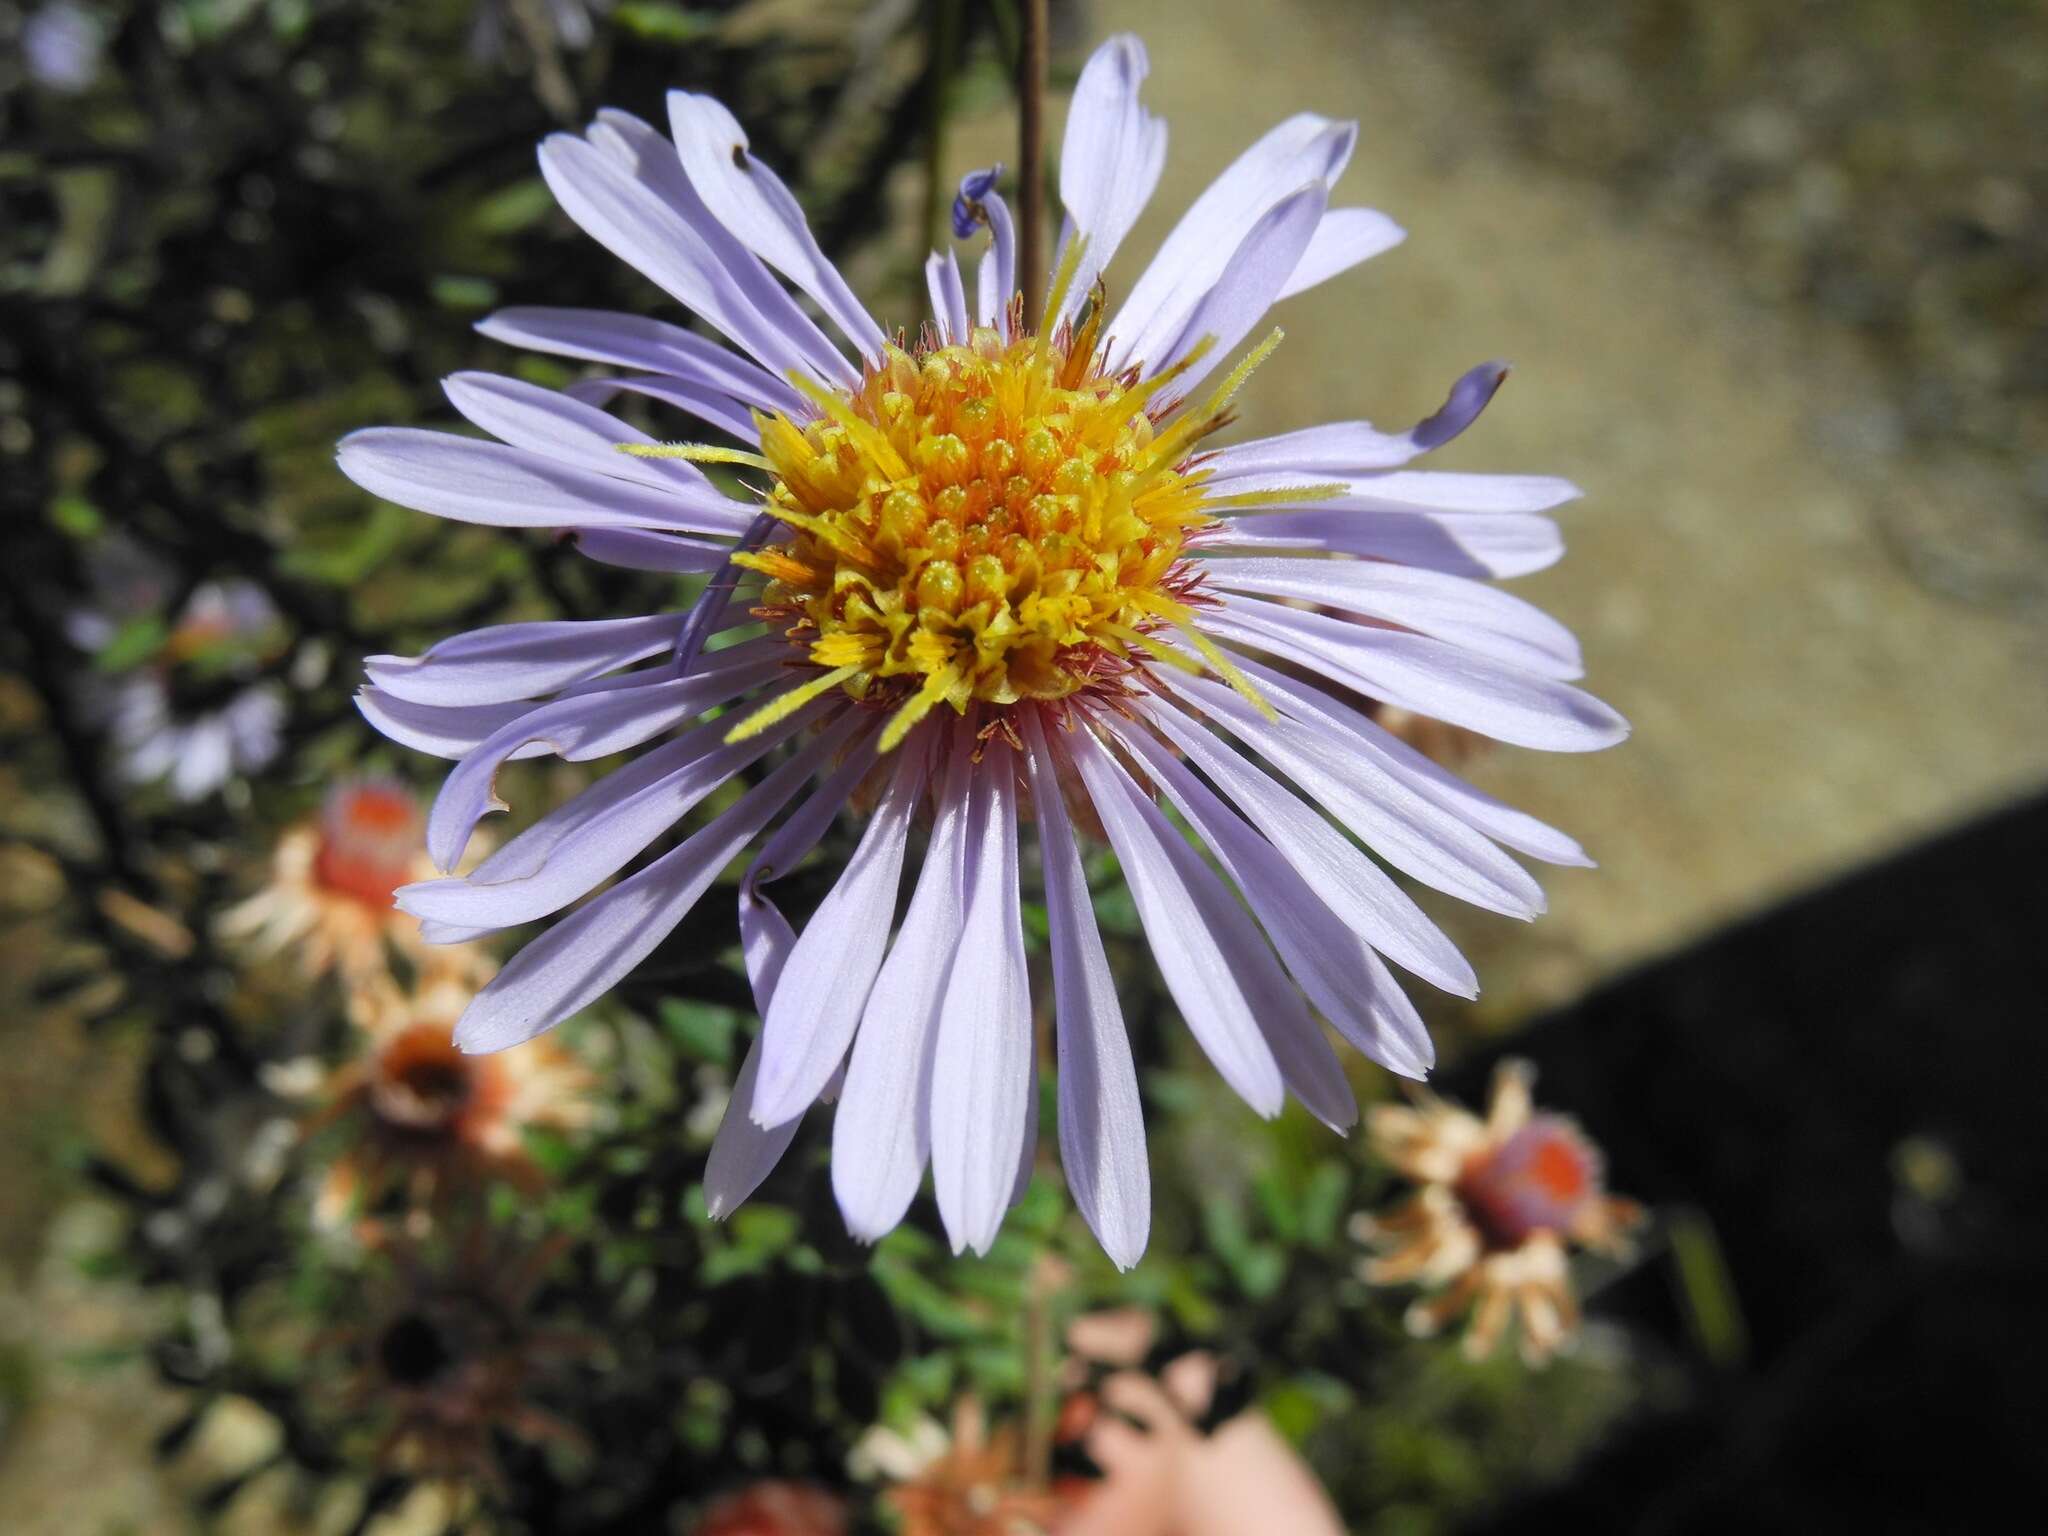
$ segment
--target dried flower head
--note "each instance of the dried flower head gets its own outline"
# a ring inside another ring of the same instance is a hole
[[[396,428],[359,432],[340,445],[340,467],[363,487],[412,508],[469,522],[566,530],[598,562],[709,578],[690,612],[486,628],[409,657],[372,657],[360,707],[392,738],[458,761],[428,817],[429,852],[453,871],[509,757],[546,751],[577,762],[648,747],[468,873],[401,889],[429,938],[462,939],[535,921],[591,897],[510,961],[457,1026],[466,1051],[517,1046],[599,997],[651,952],[746,849],[767,836],[739,884],[740,926],[764,1029],[741,1069],[705,1182],[716,1215],[748,1196],[834,1083],[833,1186],[851,1231],[872,1241],[900,1221],[928,1168],[953,1245],[986,1252],[1030,1165],[1036,1061],[1021,914],[1021,826],[1035,824],[1049,916],[1065,1171],[1078,1205],[1117,1264],[1134,1264],[1149,1234],[1149,1181],[1135,1071],[1081,856],[1098,830],[1119,859],[1162,975],[1192,1032],[1236,1092],[1267,1116],[1291,1093],[1332,1127],[1351,1124],[1357,1106],[1311,1004],[1351,1043],[1392,1070],[1420,1078],[1434,1057],[1421,1021],[1382,959],[1462,996],[1478,989],[1468,962],[1374,858],[1487,909],[1530,918],[1544,897],[1507,848],[1556,864],[1588,863],[1574,840],[1477,792],[1373,722],[1362,706],[1387,702],[1533,749],[1585,752],[1621,740],[1626,724],[1572,682],[1583,670],[1569,631],[1486,581],[1542,568],[1562,551],[1549,510],[1578,493],[1554,477],[1421,472],[1406,467],[1474,422],[1506,374],[1492,363],[1466,373],[1434,416],[1396,434],[1354,420],[1218,447],[1239,392],[1278,343],[1267,309],[1399,243],[1403,231],[1377,211],[1330,206],[1357,127],[1304,113],[1271,129],[1199,198],[1119,306],[1099,279],[1159,180],[1166,128],[1140,104],[1146,53],[1127,35],[1102,46],[1079,78],[1060,167],[1066,222],[1048,304],[1025,313],[1012,223],[990,170],[962,184],[955,233],[990,239],[971,295],[952,250],[929,259],[930,321],[915,334],[880,327],[820,249],[791,194],[716,100],[671,93],[671,138],[619,111],[542,146],[541,173],[567,213],[736,345],[636,315],[522,307],[483,323],[492,338],[617,369],[557,393],[510,377],[467,373],[446,381],[451,404],[496,440]],[[799,937],[765,894],[869,783],[882,786],[846,870]],[[679,410],[731,443],[659,444],[601,407],[624,392]],[[761,763],[742,795],[671,848],[600,891],[719,789]],[[901,929],[890,934],[915,826],[932,827]],[[741,500],[705,475],[705,463],[761,477]],[[1215,854],[1220,876],[1167,819],[1162,794]]]
[[[950,1433],[932,1419],[921,1420],[907,1435],[880,1427],[870,1430],[856,1446],[851,1462],[856,1475],[885,1483],[882,1502],[895,1516],[901,1536],[1049,1536],[1064,1509],[1064,1501],[1049,1489],[1026,1482],[1019,1464],[1019,1438],[1007,1424],[990,1433],[979,1402],[965,1397],[956,1404]]]
[[[1475,1359],[1491,1353],[1511,1318],[1518,1320],[1521,1354],[1533,1365],[1547,1359],[1576,1329],[1577,1317],[1567,1253],[1572,1244],[1612,1253],[1624,1252],[1627,1232],[1642,1219],[1637,1204],[1605,1194],[1599,1150],[1565,1117],[1532,1109],[1533,1068],[1508,1060],[1496,1070],[1486,1120],[1432,1096],[1419,1095],[1417,1104],[1376,1106],[1367,1117],[1373,1150],[1420,1188],[1388,1215],[1355,1217],[1353,1234],[1382,1251],[1361,1266],[1361,1276],[1372,1284],[1420,1284],[1432,1293],[1414,1303],[1406,1317],[1411,1331],[1427,1337],[1470,1311],[1465,1348]]]
[[[393,893],[402,885],[433,875],[421,844],[423,820],[412,792],[394,781],[368,778],[343,781],[330,790],[317,816],[286,829],[273,851],[269,879],[263,888],[222,916],[221,934],[267,954],[295,948],[304,973],[315,978],[336,970],[352,986],[372,986],[388,978],[391,949],[402,952],[415,968],[468,974],[479,985],[490,976],[491,963],[475,945],[427,946],[419,941],[419,921],[396,909]]]
[[[337,1224],[353,1209],[371,1210],[389,1195],[402,1192],[413,1209],[424,1211],[451,1196],[472,1192],[497,1179],[531,1189],[543,1180],[523,1140],[527,1128],[570,1130],[590,1120],[590,1073],[552,1042],[539,1051],[484,1057],[463,1054],[452,1042],[452,1024],[473,993],[461,980],[443,977],[407,994],[386,987],[365,995],[374,1000],[361,1056],[333,1072],[309,1131],[335,1130],[344,1146],[322,1184],[315,1213],[324,1224]]]
[[[393,1283],[370,1321],[338,1340],[354,1368],[342,1396],[343,1410],[383,1426],[375,1457],[382,1466],[410,1475],[492,1485],[500,1481],[496,1444],[500,1435],[528,1443],[586,1444],[581,1433],[533,1401],[548,1376],[595,1353],[595,1343],[585,1335],[542,1327],[531,1315],[532,1298],[563,1247],[559,1240],[529,1246],[474,1226],[449,1244],[430,1247],[402,1239],[392,1248]]]

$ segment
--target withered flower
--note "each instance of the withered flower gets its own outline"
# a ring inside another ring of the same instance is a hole
[[[407,994],[388,989],[373,992],[364,1054],[332,1073],[325,1104],[308,1129],[340,1129],[347,1147],[331,1168],[316,1203],[316,1218],[326,1225],[338,1224],[353,1206],[370,1207],[400,1189],[416,1209],[425,1209],[451,1195],[500,1179],[530,1190],[543,1180],[523,1140],[527,1128],[571,1130],[588,1123],[590,1073],[566,1051],[548,1041],[524,1052],[485,1056],[466,1055],[453,1044],[452,1024],[473,993],[461,982],[445,976]]]
[[[927,1418],[906,1435],[880,1427],[868,1432],[855,1448],[853,1463],[857,1475],[876,1477],[888,1484],[881,1501],[896,1517],[900,1536],[1049,1536],[1064,1510],[1064,1500],[1043,1486],[1033,1486],[1022,1473],[1018,1433],[1008,1424],[990,1432],[980,1402],[969,1396],[956,1403],[951,1433]]]
[[[388,976],[391,949],[402,953],[417,971],[466,975],[478,986],[490,978],[492,964],[475,945],[427,946],[420,941],[420,923],[394,906],[395,889],[435,873],[424,849],[424,825],[416,799],[408,789],[394,781],[366,778],[344,781],[332,788],[318,814],[287,829],[278,839],[266,885],[221,918],[221,934],[269,954],[294,948],[305,975],[316,978],[335,970],[352,988],[380,983]]]
[[[1642,1219],[1639,1205],[1604,1193],[1600,1152],[1568,1118],[1533,1110],[1533,1069],[1525,1062],[1506,1061],[1496,1070],[1486,1119],[1426,1094],[1414,1104],[1378,1106],[1369,1115],[1370,1142],[1377,1153],[1420,1188],[1388,1215],[1355,1217],[1352,1232],[1381,1251],[1359,1270],[1369,1284],[1421,1284],[1429,1293],[1408,1309],[1407,1324],[1416,1335],[1432,1335],[1469,1311],[1473,1317],[1463,1345],[1474,1359],[1490,1354],[1511,1319],[1519,1320],[1520,1353],[1531,1365],[1540,1364],[1569,1339],[1579,1322],[1567,1256],[1571,1244],[1617,1254],[1626,1251],[1626,1233]]]
[[[430,1246],[401,1238],[390,1250],[396,1282],[368,1324],[340,1340],[355,1369],[342,1396],[345,1410],[383,1423],[374,1457],[382,1467],[414,1476],[493,1486],[501,1482],[496,1443],[500,1435],[528,1444],[550,1442],[577,1449],[587,1444],[581,1432],[535,1403],[533,1394],[549,1375],[594,1353],[594,1341],[582,1334],[540,1326],[530,1311],[534,1294],[566,1242],[561,1237],[530,1246],[477,1225],[449,1244]]]

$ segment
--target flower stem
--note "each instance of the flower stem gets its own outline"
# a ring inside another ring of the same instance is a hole
[[[1040,314],[1045,290],[1044,243],[1045,197],[1044,138],[1043,119],[1048,70],[1048,0],[1023,0],[1023,33],[1019,67],[1020,130],[1019,173],[1020,212],[1018,262],[1026,317]]]

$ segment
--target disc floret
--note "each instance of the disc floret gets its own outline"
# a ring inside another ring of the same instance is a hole
[[[777,477],[764,509],[793,531],[788,541],[734,559],[768,578],[763,605],[838,686],[897,707],[896,736],[941,702],[955,709],[1066,698],[1152,647],[1145,632],[1184,616],[1188,575],[1179,565],[1185,540],[1208,522],[1196,474],[1184,471],[1187,433],[1158,431],[1146,407],[1164,381],[1100,372],[1091,331],[1051,339],[980,327],[960,344],[890,347],[849,394],[812,393],[822,415],[804,426],[777,415],[760,417],[762,457]]]

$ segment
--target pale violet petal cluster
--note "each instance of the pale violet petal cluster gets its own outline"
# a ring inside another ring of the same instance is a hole
[[[778,634],[702,650],[704,635],[749,623],[751,586],[735,584],[734,548],[783,536],[686,460],[623,454],[647,438],[603,408],[622,392],[648,397],[752,445],[758,411],[803,426],[883,359],[886,335],[819,248],[793,197],[716,101],[675,93],[668,135],[616,111],[542,146],[542,174],[569,215],[731,345],[638,315],[516,308],[483,322],[488,336],[607,370],[561,392],[482,373],[449,379],[449,402],[488,438],[383,428],[347,438],[339,462],[361,486],[408,507],[473,523],[568,530],[587,557],[636,570],[717,574],[698,613],[497,626],[450,639],[417,658],[373,657],[361,707],[393,739],[455,761],[427,833],[437,866],[454,869],[508,759],[639,754],[500,846],[468,874],[406,887],[400,900],[436,940],[456,943],[574,909],[519,952],[462,1016],[457,1040],[473,1052],[516,1046],[598,999],[661,943],[736,857],[757,847],[739,888],[744,955],[763,1021],[709,1159],[707,1201],[724,1215],[768,1175],[812,1104],[832,1101],[832,1183],[851,1231],[872,1241],[901,1220],[928,1172],[955,1247],[985,1250],[1030,1176],[1036,1120],[1034,1010],[1020,909],[1023,867],[1039,865],[1047,907],[1061,1158],[1077,1204],[1117,1264],[1135,1263],[1149,1233],[1149,1179],[1133,1057],[1083,867],[1092,838],[1114,849],[1163,980],[1194,1037],[1235,1092],[1267,1116],[1290,1094],[1332,1127],[1349,1126],[1357,1109],[1322,1024],[1389,1070],[1420,1078],[1434,1059],[1428,1035],[1388,964],[1460,996],[1477,992],[1472,969],[1390,872],[1520,919],[1542,911],[1542,891],[1512,853],[1563,866],[1589,863],[1572,838],[1478,791],[1379,726],[1360,705],[1377,700],[1512,744],[1565,753],[1609,747],[1627,733],[1617,714],[1575,686],[1581,655],[1567,629],[1489,582],[1546,567],[1563,549],[1550,511],[1578,493],[1554,477],[1433,472],[1408,466],[1474,422],[1505,374],[1486,364],[1457,381],[1440,411],[1405,433],[1351,420],[1201,451],[1206,494],[1225,504],[1184,551],[1202,639],[1236,664],[1240,688],[1206,669],[1191,636],[1158,631],[1186,668],[1144,654],[1113,693],[924,715],[892,752],[879,739],[888,716],[836,688],[800,695],[822,672]],[[1304,113],[1258,140],[1195,202],[1102,328],[1110,371],[1166,380],[1147,405],[1159,432],[1257,334],[1271,306],[1399,243],[1403,231],[1376,211],[1330,206],[1357,128]],[[1056,320],[1073,321],[1144,208],[1163,167],[1167,129],[1139,101],[1148,61],[1137,39],[1120,36],[1095,53],[1076,88],[1060,167],[1068,284]],[[1018,260],[1010,216],[985,172],[963,184],[955,229],[990,239],[971,288],[951,250],[927,263],[934,336],[954,343],[1011,315]],[[865,815],[857,847],[801,933],[776,908],[771,885],[803,861],[851,800]],[[657,856],[643,861],[702,802],[757,763],[745,794]],[[733,722],[788,694],[804,700],[759,733],[729,741]]]

